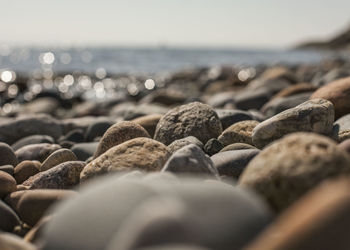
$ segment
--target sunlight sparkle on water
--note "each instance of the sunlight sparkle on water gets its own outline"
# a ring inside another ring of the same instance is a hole
[[[2,72],[0,78],[3,82],[8,83],[12,82],[16,79],[16,75],[15,72],[7,70],[6,70]]]
[[[144,84],[146,89],[151,90],[155,88],[155,84],[154,80],[150,79],[149,79],[147,80],[146,80]]]
[[[51,52],[47,52],[45,53],[41,53],[39,57],[39,60],[41,64],[45,64],[49,65],[54,63],[55,59],[55,55]]]

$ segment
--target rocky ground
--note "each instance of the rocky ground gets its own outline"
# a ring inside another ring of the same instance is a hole
[[[23,77],[1,84],[0,153],[0,249],[75,249],[166,250],[299,249],[349,249],[350,209],[350,62],[336,59],[312,65],[240,67],[219,67],[187,70],[167,75],[155,75],[151,80],[144,76],[110,76],[104,79],[73,75],[29,78]]]

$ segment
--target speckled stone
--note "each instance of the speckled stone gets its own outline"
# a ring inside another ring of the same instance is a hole
[[[286,136],[267,147],[256,156],[248,165],[239,180],[240,186],[248,187],[253,189],[264,197],[276,211],[280,211],[289,206],[312,188],[324,180],[330,178],[350,174],[350,158],[346,152],[338,148],[335,142],[328,138],[317,134],[301,132]]]
[[[247,120],[245,121],[237,122],[222,132],[218,139],[223,145],[223,146],[227,146],[234,143],[244,143],[252,145],[253,144],[252,139],[252,134],[253,130],[259,123],[259,122],[252,120]]]
[[[124,121],[115,124],[108,129],[104,134],[99,143],[96,151],[94,155],[94,158],[98,157],[109,149],[122,143],[129,140],[139,137],[145,137],[150,138],[150,137],[148,133],[143,127],[136,123],[128,121]]]
[[[155,139],[167,145],[178,139],[180,139],[189,136],[194,136],[200,140],[204,145],[210,138],[217,138],[221,134],[222,130],[222,126],[217,114],[210,106],[198,102],[194,102],[188,104],[177,107],[171,110],[162,117],[159,122],[156,129],[155,134]]]
[[[138,169],[144,171],[156,171],[161,169],[168,158],[170,153],[165,145],[152,139],[143,137],[139,137],[125,142],[113,147],[89,163],[81,172],[80,179],[84,181],[85,180],[92,177],[114,171],[128,171]]]
[[[204,146],[204,152],[211,156],[217,153],[224,147],[221,142],[217,139],[215,138],[211,138]]]
[[[334,108],[332,103],[323,99],[314,99],[303,103],[291,109],[286,110],[262,122],[254,128],[252,136],[253,144],[259,148],[262,148],[273,141],[282,137],[290,133],[303,131],[306,132],[313,132],[321,134],[331,134],[333,129],[334,115]]]
[[[77,159],[77,158],[73,152],[71,150],[67,149],[60,149],[58,150],[57,150],[48,156],[44,162],[42,164],[40,168],[40,171],[45,171],[60,164],[61,163],[69,161],[76,161]]]
[[[231,144],[227,146],[220,150],[220,152],[232,151],[236,150],[253,149],[257,149],[257,148],[249,144],[241,143],[233,143],[235,144]]]

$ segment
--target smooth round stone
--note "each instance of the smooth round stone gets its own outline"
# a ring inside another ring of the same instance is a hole
[[[207,156],[205,154],[202,149],[194,144],[190,144],[178,150],[168,159],[163,168],[162,171],[167,171],[178,174],[189,174],[200,175],[198,176],[204,175],[213,177],[217,177],[218,173],[213,164],[212,160]]]
[[[148,133],[143,127],[136,123],[128,121],[124,121],[115,124],[107,130],[101,139],[99,143],[96,151],[94,155],[94,159],[104,153],[111,148],[120,144],[126,141],[139,137],[145,137],[150,138],[149,134]]]
[[[294,107],[303,103],[308,100],[312,93],[300,93],[302,94],[297,94],[292,96],[284,97],[280,97],[272,99],[262,107],[261,111],[268,117],[271,117],[281,112]]]
[[[187,137],[173,141],[172,143],[168,145],[168,150],[169,148],[170,153],[174,153],[175,152],[181,148],[188,145],[193,144],[197,145],[198,147],[202,148],[204,147],[203,143],[196,138],[197,137],[191,136],[189,136]]]
[[[64,141],[69,141],[77,143],[84,142],[85,138],[84,137],[84,131],[81,129],[75,129],[69,132],[65,135],[61,137],[60,136],[59,142]]]
[[[0,233],[0,249],[7,250],[37,250],[37,247],[27,242],[18,236],[15,235],[10,233]]]
[[[338,148],[334,141],[324,136],[312,133],[301,132],[288,135],[267,147],[258,154],[248,165],[239,180],[239,185],[250,188],[261,194],[275,210],[280,211],[289,206],[307,192],[318,184],[326,179],[350,174],[350,158],[346,152]]]
[[[90,142],[86,143],[78,143],[76,144],[72,147],[70,149],[76,156],[78,160],[83,161],[84,161],[93,156],[97,149],[99,142]]]
[[[41,163],[37,161],[23,161],[16,166],[14,170],[14,177],[16,180],[17,184],[21,184],[22,183],[30,177],[40,172]]]
[[[0,166],[0,171],[6,172],[7,173],[11,175],[12,177],[14,174],[14,167],[11,165],[2,165],[4,166]]]
[[[308,83],[299,83],[290,86],[282,90],[272,97],[272,99],[278,98],[281,97],[287,97],[304,93],[307,93],[315,91],[318,88]]]
[[[13,150],[8,144],[1,142],[0,143],[0,166],[6,165],[10,165],[15,166],[18,164],[18,161],[16,156]]]
[[[136,170],[138,169],[144,171],[157,171],[161,169],[168,158],[170,154],[166,146],[159,142],[149,138],[139,137],[125,142],[113,147],[106,152],[95,159],[85,166],[81,173],[80,178],[83,181],[94,176],[116,171],[125,171]]]
[[[156,129],[154,138],[159,141],[167,145],[178,139],[180,139],[189,136],[193,136],[197,138],[204,144],[211,138],[217,138],[221,134],[222,130],[222,126],[220,121],[215,111],[208,105],[197,102],[193,102],[188,104],[177,107],[171,110],[162,117],[159,122]]]
[[[343,131],[350,130],[350,114],[346,115],[345,115],[341,117],[334,122],[334,125],[337,126],[337,127],[339,131]]]
[[[215,108],[222,107],[228,104],[234,104],[234,96],[235,92],[233,91],[226,91],[224,92],[217,93],[215,94],[210,96],[206,101],[207,104]]]
[[[223,152],[236,150],[253,149],[257,149],[257,148],[249,144],[241,143],[235,143],[231,144],[227,146],[220,150],[220,152]]]
[[[222,133],[218,138],[218,139],[222,144],[223,146],[227,146],[234,143],[240,143],[253,144],[252,139],[252,135],[253,129],[260,123],[257,121],[251,120],[248,120],[244,121],[238,122],[232,125],[223,131]]]
[[[106,122],[114,124],[115,120],[109,117],[105,116],[85,116],[81,117],[66,119],[61,120],[61,124],[63,129],[63,134],[66,134],[73,130],[78,129],[82,130],[86,133],[89,127],[96,123],[102,122]],[[88,104],[86,102],[82,104],[84,105]]]
[[[31,160],[31,161],[35,160],[41,162],[45,161],[46,158],[55,151],[61,149],[61,146],[57,144],[39,143],[41,144],[33,144],[22,147],[15,152],[16,155],[20,163],[21,162],[27,160]]]
[[[180,90],[170,89],[157,89],[141,99],[139,103],[157,103],[163,105],[169,106],[174,105],[178,105],[183,103],[186,101],[187,97],[184,92],[178,91]]]
[[[0,231],[3,231],[12,232],[16,226],[20,225],[20,221],[19,218],[15,212],[6,204],[1,200],[0,201]]]
[[[215,109],[222,124],[222,126],[224,130],[231,126],[232,125],[238,122],[248,120],[259,120],[257,121],[261,120],[253,114],[247,111],[239,110],[232,110],[226,109],[228,110],[222,109]]]
[[[39,189],[34,190],[30,190],[18,191],[13,193],[6,198],[6,202],[12,207],[19,216],[23,222],[27,223],[28,225],[33,226],[39,221],[51,206],[56,202],[70,197],[76,194],[76,192],[69,190]]]
[[[328,100],[333,103],[335,111],[335,117],[338,118],[344,115],[349,113],[350,107],[350,77],[345,77],[347,78],[342,78],[332,82],[320,88],[314,92],[310,98],[312,99],[315,98],[322,98]]]
[[[43,172],[41,172],[31,177],[25,181],[22,185],[27,186],[31,189],[70,189],[79,184],[80,174],[86,163],[79,161],[67,161],[51,168]]]
[[[268,102],[272,94],[267,88],[261,88],[256,90],[246,89],[238,93],[235,97],[235,104],[238,109],[244,110],[255,109],[259,110],[264,104]]]
[[[262,148],[273,141],[282,137],[290,133],[303,131],[306,132],[313,132],[327,135],[332,134],[334,118],[334,108],[332,103],[323,99],[314,99],[305,102],[291,109],[286,110],[262,122],[254,128],[252,136],[253,144],[259,148]]]
[[[350,240],[347,232],[350,230],[350,216],[348,211],[350,210],[350,197],[349,193],[350,183],[348,178],[341,178],[340,180],[328,181],[315,188],[303,197],[278,218],[246,248],[251,250],[270,249],[334,249],[345,250],[349,249]]]
[[[142,116],[131,121],[140,125],[147,131],[149,135],[153,138],[155,133],[156,127],[159,121],[162,116],[161,114],[152,114],[150,115]]]
[[[142,239],[149,240],[153,244],[146,247],[178,243],[178,244],[199,245],[205,248],[214,249],[240,249],[254,238],[271,220],[270,213],[261,200],[252,193],[217,181],[205,182],[195,179],[182,179],[179,183],[169,182],[167,178],[163,180],[146,179],[138,180],[119,179],[118,176],[108,176],[91,183],[74,198],[58,205],[52,212],[56,214],[47,225],[44,236],[47,241],[43,249],[69,249],[138,249],[145,246]],[[101,206],[101,204],[108,204],[108,206]],[[178,242],[173,242],[174,238]]]
[[[256,149],[244,149],[240,150],[221,152],[216,154],[211,157],[211,159],[220,176],[231,177],[237,180],[241,174],[248,164],[255,156],[259,154],[260,150]]]
[[[34,144],[45,143],[54,144],[54,140],[51,136],[45,135],[30,135],[32,136],[28,136],[21,139],[16,142],[11,146],[13,149],[15,151],[19,149],[24,146],[31,145],[29,144]]]
[[[74,142],[68,141],[60,141],[59,144],[62,148],[68,149],[72,148],[75,144]]]
[[[40,168],[40,171],[45,171],[60,164],[64,162],[71,161],[77,161],[77,157],[75,155],[71,150],[67,149],[61,149],[57,150],[48,156],[44,162],[42,164]]]
[[[338,143],[338,148],[339,148],[349,153],[350,153],[350,139],[347,139],[345,140],[339,144]]]
[[[101,121],[91,124],[87,129],[85,139],[88,142],[92,142],[97,137],[103,136],[103,135],[107,130],[109,128],[116,123],[109,121]]]
[[[10,193],[15,191],[16,189],[16,180],[9,174],[3,171],[0,171],[0,198],[2,198],[9,194]]]
[[[45,115],[38,115],[34,116],[23,117],[11,120],[7,122],[0,123],[0,141],[4,141],[9,144],[13,144],[20,139],[32,135],[49,135],[55,139],[59,138],[62,134],[62,129],[60,123],[56,120],[49,116]]]
[[[217,139],[215,138],[211,138],[204,146],[204,152],[211,156],[217,153],[224,147],[221,142]]]

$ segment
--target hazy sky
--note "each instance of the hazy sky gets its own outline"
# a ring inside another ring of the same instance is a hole
[[[101,45],[154,46],[158,45],[181,46],[211,46],[261,48],[287,47],[305,39],[318,38],[325,38],[340,31],[350,25],[350,0],[221,0],[99,0],[95,1],[85,0],[25,0],[21,1],[11,0],[0,0],[0,43],[7,43],[41,45]]]

